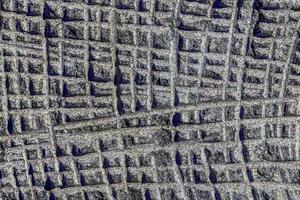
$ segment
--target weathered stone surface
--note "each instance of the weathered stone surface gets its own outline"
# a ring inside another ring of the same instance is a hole
[[[300,199],[300,131],[299,127],[300,63],[300,44],[299,35],[300,1],[290,0],[0,0],[0,200],[25,199],[87,200],[116,199],[149,200],[198,199],[215,200],[224,199],[288,199],[293,200]]]

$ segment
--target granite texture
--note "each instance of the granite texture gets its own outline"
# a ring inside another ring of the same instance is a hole
[[[300,75],[300,46],[299,33],[300,1],[291,0],[0,0],[0,200],[113,200],[222,200],[300,200],[300,191],[299,115]]]

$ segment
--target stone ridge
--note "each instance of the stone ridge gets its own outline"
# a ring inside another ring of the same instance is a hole
[[[0,200],[13,200],[179,200],[263,200],[300,199],[300,153],[299,149],[300,133],[300,106],[299,102],[300,88],[300,48],[299,31],[300,1],[280,0],[0,0]]]

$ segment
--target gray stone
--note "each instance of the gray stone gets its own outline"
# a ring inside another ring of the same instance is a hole
[[[0,0],[0,200],[20,199],[93,200],[127,199],[131,200],[218,199],[244,200],[249,199],[300,199],[300,117],[299,97],[300,93],[300,48],[299,31],[300,1],[293,0],[37,0]]]

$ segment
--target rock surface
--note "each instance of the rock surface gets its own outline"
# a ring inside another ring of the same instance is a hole
[[[300,135],[299,122],[300,106],[299,102],[300,88],[300,47],[299,32],[300,2],[291,0],[0,0],[0,200],[47,200],[102,200],[106,199],[129,200],[187,200],[191,199],[218,200],[251,200],[300,199],[300,160],[299,147]]]

